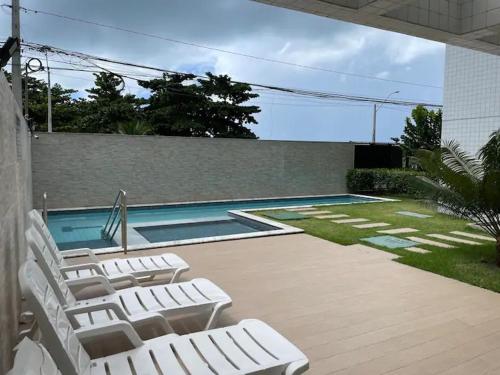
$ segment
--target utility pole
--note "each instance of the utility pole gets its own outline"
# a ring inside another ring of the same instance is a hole
[[[374,104],[373,109],[373,116],[372,135],[372,143],[375,144],[376,142],[376,135],[377,117],[377,113],[378,109],[377,108],[377,104]]]
[[[52,108],[51,89],[50,70],[48,60],[48,56],[47,51],[45,51],[46,63],[47,72],[48,78],[48,117],[47,121],[48,127],[48,133],[52,133]]]
[[[20,51],[21,47],[20,30],[20,7],[19,0],[12,0],[12,37],[17,40],[17,47],[15,51],[12,56],[12,89],[14,97],[20,108],[22,109],[22,89],[21,66],[21,56]]]
[[[392,95],[398,94],[401,92],[399,91],[395,91],[391,93],[390,93],[382,103],[379,107],[375,102],[373,109],[373,116],[372,135],[372,143],[375,144],[376,142],[376,137],[377,117],[377,112],[382,108],[384,104],[386,104],[388,100]]]

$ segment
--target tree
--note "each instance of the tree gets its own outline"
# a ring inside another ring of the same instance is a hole
[[[55,131],[70,131],[75,128],[80,115],[78,108],[78,103],[72,99],[72,95],[78,91],[67,89],[58,84],[51,86],[52,111],[53,127]],[[47,131],[48,109],[48,85],[42,80],[29,76],[28,79],[28,107],[29,117],[38,131]],[[25,88],[25,75],[22,78],[22,87]],[[7,80],[10,82],[11,78],[10,74],[6,73]]]
[[[103,72],[99,73],[94,73],[95,79],[95,87],[86,90],[89,94],[89,100],[83,100],[79,103],[82,115],[78,125],[79,131],[83,132],[98,133],[118,133],[120,124],[126,122],[137,120],[139,114],[138,109],[141,102],[133,94],[122,95],[122,82],[121,78],[112,73]]]
[[[207,137],[223,137],[256,138],[255,134],[246,126],[250,124],[257,124],[254,114],[261,111],[256,105],[244,106],[245,102],[259,96],[252,93],[250,85],[239,83],[233,83],[227,75],[216,76],[207,72],[208,79],[201,79],[195,80],[196,76],[189,74],[165,74],[162,79],[156,79],[138,83],[152,92],[144,111],[147,120],[152,126],[156,134],[167,135]]]
[[[425,189],[428,197],[452,213],[475,222],[487,232],[496,239],[496,263],[500,268],[500,129],[491,135],[489,142],[480,151],[477,158],[472,157],[461,150],[460,146],[454,141],[447,142],[439,149],[433,151],[419,150],[417,154],[420,164],[428,173],[430,177],[419,177],[421,187]]]
[[[208,80],[198,80],[202,91],[207,98],[212,98],[208,103],[206,110],[203,113],[208,133],[214,137],[221,137],[256,138],[256,135],[249,129],[246,126],[250,124],[258,124],[253,114],[261,112],[259,107],[253,105],[247,106],[242,104],[259,96],[253,93],[250,85],[243,83],[232,83],[230,77],[226,75],[216,76],[207,72]]]
[[[199,89],[197,85],[189,82],[193,80],[196,76],[189,74],[164,74],[162,79],[153,79],[149,81],[140,81],[139,85],[150,90],[151,94],[147,102],[144,112],[147,120],[152,126],[155,133],[160,135],[173,136],[207,136],[201,113],[207,104],[207,99]]]
[[[94,87],[86,90],[88,98],[73,99],[74,90],[66,89],[56,83],[52,88],[52,114],[54,131],[98,133],[154,134],[171,136],[223,137],[256,138],[255,134],[246,126],[257,123],[254,115],[260,111],[258,106],[244,104],[257,96],[247,84],[233,83],[228,75],[216,76],[207,72],[208,79],[197,79],[193,74],[165,74],[162,78],[138,82],[141,86],[150,90],[151,94],[149,98],[138,98],[132,94],[123,95],[124,82],[120,76],[109,72],[94,74],[95,80]],[[29,92],[29,109],[30,115],[38,130],[47,131],[47,83],[30,76],[28,82]]]
[[[396,138],[392,139],[401,144],[405,157],[405,166],[409,166],[410,158],[414,156],[418,149],[434,150],[440,147],[441,141],[442,117],[442,112],[440,109],[437,111],[429,110],[421,105],[419,105],[412,110],[411,118],[407,117],[403,136],[402,134],[401,139]]]

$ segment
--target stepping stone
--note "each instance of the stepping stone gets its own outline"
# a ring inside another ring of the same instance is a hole
[[[366,222],[370,221],[368,219],[360,218],[353,218],[351,219],[333,220],[332,221],[333,223],[342,224],[358,223],[362,222]]]
[[[398,211],[400,212],[396,212],[396,214],[413,217],[418,218],[428,218],[432,217],[431,215],[427,215],[414,212],[408,211]]]
[[[301,214],[306,215],[312,215],[310,216],[317,215],[328,214],[331,212],[329,211],[322,211],[316,210],[318,211],[302,211]]]
[[[353,225],[353,227],[360,229],[366,229],[382,227],[390,226],[391,224],[379,222],[380,223],[370,223],[357,225]]]
[[[315,218],[320,219],[335,219],[349,217],[349,215],[343,214],[333,214],[331,215],[324,215],[314,216]]]
[[[469,240],[458,238],[440,234],[428,234],[427,236],[447,241],[460,243],[464,244],[475,245],[481,245],[481,243]]]
[[[304,211],[313,211],[317,210],[316,208],[312,207],[297,207],[295,208],[288,208],[285,210],[290,211],[295,211],[299,212]]]
[[[308,217],[296,212],[280,212],[276,213],[268,213],[264,214],[264,215],[273,219],[282,220],[299,220],[308,219]]]
[[[362,238],[361,240],[377,245],[386,247],[391,249],[406,248],[412,247],[417,245],[416,242],[401,238],[392,236],[374,236],[376,237]]]
[[[423,249],[416,247],[409,247],[404,250],[406,250],[412,252],[424,254],[429,253],[431,252],[428,250]]]
[[[483,240],[487,241],[496,242],[496,241],[494,238],[483,235],[480,235],[466,232],[456,231],[452,231],[451,234],[467,237],[475,239]]]
[[[455,248],[455,246],[435,241],[429,240],[424,238],[416,237],[407,237],[407,239],[408,239],[415,242],[428,245],[444,248],[449,248],[447,249]]]
[[[395,228],[397,229],[382,230],[378,231],[378,233],[391,234],[398,234],[411,233],[418,232],[419,230],[412,228]]]

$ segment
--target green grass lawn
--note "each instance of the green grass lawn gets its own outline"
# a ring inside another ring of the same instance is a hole
[[[347,214],[354,218],[365,218],[375,222],[385,222],[393,225],[384,228],[362,229],[353,228],[351,224],[337,224],[330,221],[312,218],[301,220],[288,220],[282,222],[302,229],[308,234],[343,245],[348,245],[360,243],[399,255],[398,262],[412,266],[498,292],[500,292],[500,268],[495,266],[495,243],[478,240],[471,240],[484,243],[484,245],[464,245],[424,236],[433,233],[444,234],[452,236],[449,232],[459,230],[484,235],[488,235],[484,232],[476,230],[467,225],[467,221],[438,213],[434,208],[416,200],[403,199],[398,202],[386,202],[362,204],[327,206],[318,207],[318,210],[329,211],[334,214]],[[394,235],[401,238],[408,236],[416,236],[453,245],[455,249],[445,249],[419,243],[418,247],[432,252],[425,254],[414,253],[403,249],[392,250],[361,241],[362,238],[380,235],[377,230],[400,228],[407,227],[418,229],[420,232]],[[395,214],[398,211],[410,211],[432,215],[432,218],[422,219]],[[266,211],[260,211],[258,215],[265,216]]]

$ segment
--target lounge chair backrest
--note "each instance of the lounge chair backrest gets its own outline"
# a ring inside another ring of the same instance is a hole
[[[49,282],[40,268],[33,260],[28,260],[21,267],[19,273],[19,280],[23,296],[26,300],[29,310],[33,312],[41,331],[44,344],[52,355],[54,360],[62,374],[67,375],[81,375],[85,373],[89,370],[91,362],[90,358],[78,339],[57,297]]]
[[[61,375],[61,374],[52,358],[45,348],[39,343],[33,341],[26,337],[16,347],[17,351],[13,368],[6,375]]]
[[[71,306],[75,304],[76,299],[67,285],[61,272],[58,265],[50,253],[46,244],[41,237],[38,231],[32,227],[31,227],[26,230],[26,239],[30,250],[34,254],[39,266],[46,276],[60,303],[64,306]]]
[[[61,267],[66,265],[64,258],[58,248],[56,243],[51,234],[41,215],[37,210],[33,209],[28,214],[29,219],[32,225],[39,232],[41,237],[46,243],[52,255],[56,261]]]

